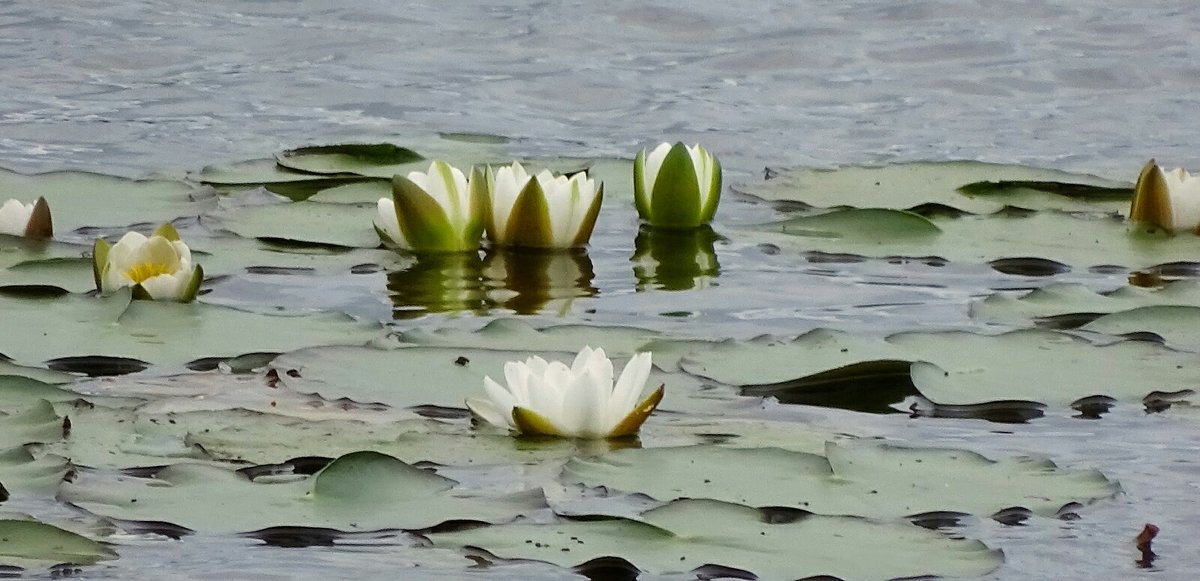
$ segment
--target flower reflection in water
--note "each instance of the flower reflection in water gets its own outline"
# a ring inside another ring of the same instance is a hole
[[[547,310],[562,312],[568,311],[574,299],[595,296],[599,291],[591,284],[595,276],[592,262],[586,252],[580,250],[560,251],[525,249],[504,249],[492,248],[484,259],[484,276],[490,289],[489,294],[496,306],[512,310],[518,314],[534,314]]]
[[[715,279],[720,275],[720,267],[713,244],[721,238],[710,226],[703,225],[694,229],[684,230],[655,228],[648,225],[642,225],[635,240],[635,252],[631,259],[639,293],[651,289],[671,290],[687,290],[715,285]]]
[[[561,312],[569,310],[573,299],[594,296],[599,292],[592,284],[595,275],[592,263],[585,251],[503,250],[492,248],[484,258],[477,252],[417,255],[411,267],[388,273],[387,288],[393,307],[393,319],[414,319],[432,313],[485,315],[495,308],[507,309],[519,314],[535,314],[545,311]]]
[[[492,305],[488,299],[482,273],[484,263],[479,252],[432,254],[418,255],[412,266],[403,270],[390,272],[387,277],[387,289],[393,305],[393,318],[398,320],[416,318],[433,313],[459,313],[486,314]]]

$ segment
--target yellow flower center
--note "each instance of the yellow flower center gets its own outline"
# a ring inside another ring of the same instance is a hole
[[[134,265],[125,272],[125,276],[129,278],[134,284],[139,284],[155,276],[166,274],[170,274],[172,271],[169,265],[164,263],[147,262]]]

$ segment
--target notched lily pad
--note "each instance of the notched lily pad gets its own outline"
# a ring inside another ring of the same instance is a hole
[[[794,579],[826,576],[866,580],[932,576],[982,575],[1001,565],[1002,555],[977,541],[956,539],[906,523],[878,523],[854,517],[819,516],[802,511],[775,508],[759,509],[707,499],[679,500],[643,513],[638,519],[591,517],[581,520],[564,520],[551,524],[510,524],[426,535],[439,547],[469,546],[482,548],[496,557],[508,559],[531,559],[577,568],[601,559],[618,557],[653,575],[716,569],[741,576],[749,572],[761,579]]]
[[[378,236],[370,226],[374,207],[343,204],[328,204],[312,202],[293,202],[243,207],[220,214],[221,222],[224,228],[240,236],[270,240],[287,240],[318,243],[345,247],[374,248],[380,245]]]

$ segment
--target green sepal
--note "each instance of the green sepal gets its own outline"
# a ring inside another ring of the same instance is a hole
[[[132,300],[142,300],[151,301],[155,300],[153,296],[139,283],[131,286]]]
[[[671,228],[693,228],[703,223],[700,205],[700,192],[695,169],[688,148],[681,142],[676,142],[665,157],[654,184],[650,197],[649,223],[655,226]]]
[[[1156,226],[1170,230],[1174,221],[1168,186],[1164,179],[1162,170],[1157,166],[1156,161],[1152,159],[1142,168],[1135,186],[1135,192],[1131,204],[1129,218],[1133,221]]]
[[[39,197],[36,201],[24,232],[24,237],[31,240],[47,240],[53,238],[53,225],[52,218],[48,204],[44,197]]]
[[[444,209],[426,191],[404,176],[396,175],[393,179],[393,199],[399,226],[413,252],[452,252],[469,250],[455,234]],[[435,175],[430,179],[441,179]]]
[[[603,201],[604,193],[604,185],[602,181],[597,187],[597,192],[587,212],[580,223],[579,229],[572,243],[572,247],[579,247],[587,245],[594,230],[595,225]]]
[[[607,437],[614,438],[625,437],[635,435],[639,430],[641,426],[660,403],[664,395],[664,385],[660,385],[657,389],[637,404],[634,409],[613,428]]]
[[[462,235],[464,245],[469,246],[463,250],[472,250],[478,248],[482,239],[492,212],[490,197],[490,172],[479,166],[473,166],[468,181],[468,204],[467,221],[463,228]]]
[[[652,218],[650,202],[650,192],[645,191],[645,162],[647,151],[644,149],[639,152],[634,161],[634,199],[636,209],[641,219],[647,222],[651,222]]]
[[[713,155],[705,150],[702,150],[706,156],[710,157],[712,161],[712,171],[715,175],[703,207],[700,210],[700,224],[706,224],[712,221],[716,213],[719,203],[723,185],[722,183],[723,175],[722,168],[718,159]]]
[[[512,411],[512,418],[520,434],[528,436],[545,436],[566,437],[551,421],[535,411],[523,407],[515,406]]]
[[[537,177],[531,177],[516,198],[506,224],[504,240],[495,241],[500,245],[515,247],[547,248],[555,246],[548,204],[545,194]]]
[[[107,259],[111,245],[103,239],[97,238],[93,247],[93,263],[92,261],[94,280],[97,291],[104,292],[103,284],[102,283],[105,269],[107,265]]]
[[[152,236],[160,236],[172,242],[176,242],[181,240],[177,231],[169,222],[161,226],[152,233]]]
[[[204,272],[200,264],[194,266],[192,277],[189,280],[187,285],[178,300],[180,303],[189,303],[195,300],[197,297],[204,278]]]

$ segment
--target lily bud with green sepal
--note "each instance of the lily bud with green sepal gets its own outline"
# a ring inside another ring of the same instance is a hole
[[[159,228],[149,238],[137,232],[127,232],[114,246],[101,239],[96,240],[93,250],[93,273],[98,290],[106,294],[125,287],[132,287],[134,299],[191,302],[196,298],[203,279],[203,269],[198,265],[193,265],[190,249],[180,239],[176,230],[169,223]]]
[[[488,216],[487,235],[496,246],[557,249],[580,247],[588,244],[603,200],[603,184],[592,179],[583,171],[569,176],[555,175],[546,169],[532,177],[519,162],[488,172],[488,188],[491,208]]]
[[[569,368],[562,362],[549,362],[535,355],[524,361],[509,361],[504,368],[506,387],[486,376],[484,383],[488,399],[468,398],[465,405],[479,418],[489,423],[523,435],[593,439],[614,438],[634,435],[663,398],[663,386],[644,394],[652,363],[650,353],[638,353],[627,363],[615,385],[613,363],[602,350],[584,346]]]
[[[1129,218],[1134,221],[1159,227],[1174,232],[1191,231],[1200,235],[1200,177],[1194,177],[1181,167],[1171,171],[1165,171],[1156,164],[1154,160],[1150,160],[1143,168],[1137,181]]]
[[[53,227],[51,213],[47,202],[43,197],[39,197],[34,203],[23,203],[16,199],[10,199],[0,206],[0,234],[8,234],[34,240],[45,240],[53,237]]]
[[[634,161],[634,188],[636,208],[642,220],[653,226],[671,228],[693,228],[711,221],[716,213],[722,188],[722,174],[719,160],[700,145],[687,146],[680,142],[673,145],[664,142],[648,152],[643,148]]]
[[[474,169],[470,180],[459,170],[442,161],[434,161],[427,172],[411,172],[406,176],[394,176],[392,198],[381,198],[378,202],[378,213],[374,220],[375,229],[385,244],[416,253],[464,252],[478,249],[483,234],[487,202],[487,179],[482,170]]]

